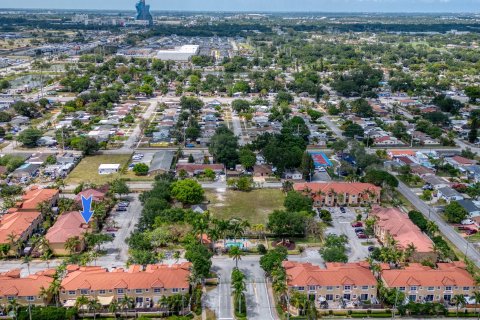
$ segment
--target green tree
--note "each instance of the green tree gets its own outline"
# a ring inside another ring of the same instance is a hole
[[[301,168],[304,180],[305,179],[311,179],[311,177],[314,172],[315,168],[314,161],[310,153],[306,152],[305,151],[302,157]]]
[[[110,183],[110,191],[115,194],[124,195],[125,195],[131,192],[125,180],[121,179],[116,179],[111,182]]]
[[[287,259],[288,253],[287,254],[287,249],[283,247],[276,247],[276,248],[268,252],[260,258],[260,265],[262,268],[266,273],[271,275],[274,270],[279,268],[282,266],[282,262]]]
[[[204,191],[201,185],[197,181],[190,179],[186,179],[177,181],[172,184],[171,195],[177,200],[184,204],[198,204],[204,200]]]
[[[144,176],[148,175],[149,170],[149,166],[147,164],[143,163],[136,163],[133,168],[133,172],[138,176]]]
[[[22,143],[25,147],[32,148],[37,146],[38,139],[39,140],[42,136],[42,132],[39,130],[32,127],[30,127],[21,132],[18,137],[18,141]]]
[[[228,253],[230,258],[231,258],[235,261],[235,265],[238,270],[238,261],[241,260],[243,253],[239,247],[238,246],[234,246],[230,248]]]
[[[284,237],[303,236],[305,232],[306,217],[304,212],[291,212],[287,211],[275,210],[269,215],[267,227],[275,236],[280,237]]]
[[[209,147],[209,151],[213,156],[216,161],[225,165],[229,168],[234,168],[237,163],[239,159],[238,148],[238,137],[235,136],[233,132],[224,126],[220,126],[216,131],[214,135],[212,136]]]
[[[256,162],[256,157],[255,153],[251,150],[247,148],[241,148],[239,152],[239,160],[243,167],[247,169],[252,169]]]
[[[300,211],[310,212],[312,211],[312,207],[313,201],[310,196],[306,196],[301,193],[295,191],[292,191],[288,192],[286,197],[284,201],[284,205],[287,210],[287,211],[294,212],[302,212]]]
[[[468,216],[468,212],[456,201],[451,201],[445,208],[445,215],[447,219],[448,222],[453,223],[459,223],[463,220]]]

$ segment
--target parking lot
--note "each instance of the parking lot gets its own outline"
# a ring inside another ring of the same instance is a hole
[[[347,235],[349,242],[347,247],[349,262],[364,261],[369,255],[368,247],[378,245],[378,244],[375,238],[365,239],[359,239],[355,232],[355,228],[351,226],[351,223],[355,221],[357,214],[365,210],[362,208],[353,208],[345,207],[345,213],[342,213],[340,208],[327,208],[332,214],[332,227],[327,228],[326,233],[329,234],[335,234],[339,235],[343,234]],[[362,218],[366,218],[364,214]]]

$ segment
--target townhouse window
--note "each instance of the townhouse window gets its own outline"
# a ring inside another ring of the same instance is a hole
[[[417,291],[417,287],[415,286],[411,286],[410,289],[410,291]]]
[[[445,291],[452,291],[452,287],[450,286],[446,286],[445,289]]]
[[[470,289],[470,287],[466,286],[468,287],[463,287],[464,292],[465,291],[469,291]]]
[[[341,297],[339,295],[335,295],[335,299],[339,300],[338,299]]]
[[[161,288],[154,288],[154,293],[161,293]]]
[[[34,301],[35,299],[35,297],[33,296],[27,296],[26,300],[29,301]]]
[[[76,291],[72,290],[68,291],[68,294],[71,295],[75,295],[76,293]]]
[[[333,295],[331,294],[326,294],[326,297],[325,297],[327,301],[332,301],[333,299]]]
[[[353,289],[357,289],[357,286],[353,286]]]
[[[425,297],[425,301],[430,302],[432,302],[434,299],[434,295],[426,295]]]
[[[340,289],[340,286],[336,286],[337,289]]]
[[[344,286],[344,290],[351,290],[351,286]]]
[[[313,286],[309,286],[309,291],[315,291],[315,288],[317,287]]]
[[[399,291],[405,291],[406,288],[404,287],[399,287]]]
[[[110,288],[109,293],[113,293],[113,289],[112,291]]]
[[[99,294],[105,294],[106,292],[106,290],[99,290]]]
[[[368,294],[361,294],[360,296],[360,300],[363,301],[364,301],[368,300],[369,296]]]
[[[416,300],[416,295],[409,295],[409,300],[413,302],[417,301]]]
[[[147,302],[150,301],[150,298],[147,297],[146,300]]]
[[[328,286],[326,287],[327,291],[333,291],[333,286]]]
[[[174,293],[178,293],[179,291],[179,289],[177,288],[173,288],[172,291]]]
[[[88,290],[84,289],[81,289],[80,292],[81,295],[87,295],[88,294]]]
[[[124,294],[124,289],[117,289],[117,294]]]
[[[185,291],[185,288],[180,289],[183,291]]]
[[[373,285],[372,284],[371,289],[375,289],[375,286]]]
[[[434,287],[428,287],[427,290],[430,291],[434,291]]]
[[[298,287],[297,290],[300,291],[304,291],[305,289],[305,287],[301,286],[302,287]]]
[[[7,299],[9,301],[13,301],[15,297],[12,296],[8,296]]]
[[[149,289],[145,289],[145,292],[149,292]]]
[[[362,286],[362,290],[368,290],[369,286]]]
[[[142,289],[135,289],[135,293],[139,294],[142,293]]]

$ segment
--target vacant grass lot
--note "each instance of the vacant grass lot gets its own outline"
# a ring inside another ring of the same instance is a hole
[[[273,189],[260,189],[249,192],[244,192],[228,190],[223,192],[219,191],[206,191],[206,196],[210,203],[208,207],[213,217],[221,219],[238,218],[242,218],[247,220],[252,224],[256,224],[261,223],[266,224],[268,218],[268,214],[277,209],[283,209],[284,195],[281,190]]]
[[[130,154],[125,154],[123,155],[98,155],[85,157],[81,161],[71,173],[70,173],[65,182],[67,184],[78,184],[82,182],[98,184],[99,185],[107,183],[117,178],[123,177],[121,173],[119,173],[108,175],[98,175],[98,167],[102,164],[119,164],[122,169],[129,160],[131,156]]]

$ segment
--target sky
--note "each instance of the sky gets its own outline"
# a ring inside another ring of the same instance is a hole
[[[457,12],[476,13],[480,12],[480,0],[147,0],[147,4],[151,5],[151,11],[175,10],[188,11],[280,11],[287,12],[291,11],[300,12],[405,12]],[[135,0],[20,0],[0,0],[0,8],[79,9],[103,9],[134,10]]]

